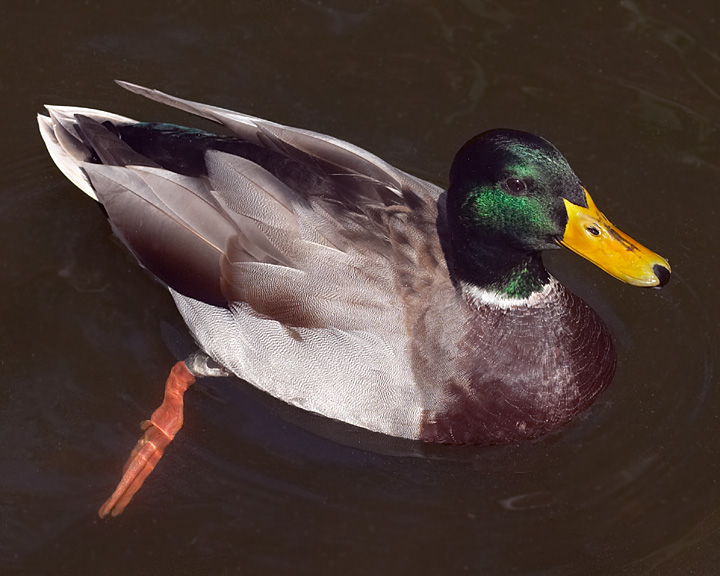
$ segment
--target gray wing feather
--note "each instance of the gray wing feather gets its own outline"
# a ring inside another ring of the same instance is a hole
[[[367,151],[342,140],[308,130],[289,127],[270,121],[234,111],[179,98],[159,91],[122,81],[115,81],[122,87],[132,92],[150,99],[210,120],[223,125],[244,139],[263,147],[273,146],[285,152],[290,150],[284,143],[316,157],[321,158],[369,178],[382,182],[398,192],[408,175]]]
[[[189,177],[159,168],[154,161],[134,151],[114,132],[112,125],[134,121],[97,111],[57,107],[51,108],[56,141],[67,142],[66,154],[76,157],[109,215],[117,233],[148,269],[179,293],[214,305],[227,306],[244,301],[258,312],[290,326],[349,328],[387,323],[388,329],[403,330],[398,296],[419,289],[418,274],[427,276],[427,285],[448,277],[436,231],[438,188],[402,172],[361,148],[325,135],[284,126],[247,115],[170,96],[157,91],[119,81],[128,90],[225,125],[244,140],[277,151],[310,169],[301,188],[293,188],[267,169],[244,157],[209,148],[203,159],[207,173]],[[88,162],[87,149],[93,149],[110,166]]]
[[[83,167],[108,214],[114,230],[145,266],[164,282],[189,296],[213,303],[226,303],[220,287],[220,262],[228,237],[234,230],[230,222],[219,216],[218,210],[210,205],[189,186],[180,185],[165,171],[155,169],[154,173],[145,168],[85,164]]]

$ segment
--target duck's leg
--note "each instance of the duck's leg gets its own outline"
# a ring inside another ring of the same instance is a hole
[[[113,494],[102,506],[99,511],[100,518],[120,515],[155,467],[162,456],[166,448],[183,425],[183,394],[195,381],[196,377],[215,376],[225,376],[229,373],[202,352],[198,351],[174,365],[167,380],[163,402],[153,413],[150,420],[143,422],[142,428],[146,433],[137,443],[125,465],[123,476]]]

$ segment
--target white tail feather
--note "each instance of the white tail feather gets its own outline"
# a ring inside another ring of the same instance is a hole
[[[38,123],[41,134],[51,157],[63,174],[74,184],[93,199],[98,200],[97,196],[82,168],[84,160],[78,157],[77,150],[72,150],[62,142],[58,132],[64,129],[80,141],[79,135],[75,127],[76,120],[75,115],[80,114],[101,122],[108,120],[118,124],[135,123],[132,119],[110,113],[83,107],[53,106],[45,106],[51,116],[38,115]]]

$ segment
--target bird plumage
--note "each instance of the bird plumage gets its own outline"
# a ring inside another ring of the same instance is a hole
[[[48,106],[50,117],[39,116],[40,128],[53,159],[74,183],[104,205],[114,230],[142,264],[167,286],[200,347],[219,364],[261,389],[296,406],[375,431],[396,436],[449,443],[494,443],[534,437],[558,428],[591,403],[613,378],[615,354],[610,333],[594,311],[545,272],[538,252],[555,244],[568,221],[563,201],[587,207],[584,188],[557,150],[541,138],[513,131],[496,131],[466,145],[456,159],[449,192],[397,169],[364,150],[334,138],[175,97],[122,82],[128,90],[222,124],[230,133],[223,135],[165,124],[146,123],[90,109]],[[508,211],[492,217],[501,195]],[[478,155],[499,156],[491,162],[475,162]],[[502,230],[491,231],[513,209]],[[533,237],[523,229],[532,225],[539,229]],[[496,202],[484,216],[483,202]]]

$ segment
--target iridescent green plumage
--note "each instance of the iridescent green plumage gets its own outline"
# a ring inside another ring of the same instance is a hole
[[[493,130],[470,140],[457,155],[451,173],[451,183],[448,192],[448,209],[456,224],[451,231],[458,274],[466,281],[481,288],[514,298],[525,298],[543,288],[549,279],[540,259],[539,251],[558,247],[555,241],[562,236],[567,219],[562,197],[572,198],[581,204],[584,196],[580,182],[557,149],[542,139],[526,133],[509,130]]]

